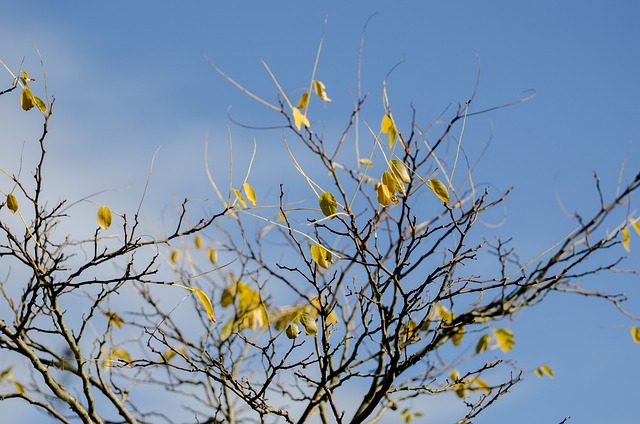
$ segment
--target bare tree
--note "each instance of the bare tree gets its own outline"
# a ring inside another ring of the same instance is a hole
[[[629,228],[639,229],[632,215],[620,220],[640,182],[640,173],[612,196],[602,190],[596,175],[597,210],[590,216],[576,215],[577,228],[535,259],[522,264],[508,240],[492,237],[479,221],[484,214],[505,202],[510,192],[498,193],[473,181],[473,168],[463,149],[464,129],[471,117],[484,113],[473,108],[475,93],[447,118],[447,125],[423,125],[414,117],[406,132],[397,127],[384,83],[380,130],[360,119],[366,96],[360,94],[338,140],[326,140],[309,121],[311,101],[331,102],[324,84],[313,75],[298,102],[294,104],[267,66],[280,95],[276,104],[263,99],[213,67],[252,98],[280,114],[283,147],[309,190],[303,193],[290,192],[283,181],[273,199],[255,194],[248,168],[243,183],[224,191],[210,178],[217,200],[208,203],[205,217],[192,223],[185,200],[168,235],[149,237],[139,222],[144,195],[134,213],[117,213],[94,200],[97,210],[96,229],[89,238],[57,232],[58,223],[72,219],[73,203],[44,204],[46,140],[55,102],[47,96],[44,101],[32,94],[28,74],[19,72],[3,96],[19,88],[23,108],[39,110],[44,119],[31,179],[4,169],[5,201],[0,209],[0,258],[10,272],[1,280],[0,349],[4,365],[0,401],[25,401],[61,422],[107,423],[196,422],[376,423],[391,410],[408,423],[421,413],[407,408],[413,398],[455,393],[467,409],[458,422],[469,422],[512,388],[524,373],[507,355],[516,341],[509,322],[521,311],[544,300],[553,291],[603,298],[634,320],[623,308],[624,296],[585,289],[580,283],[593,274],[617,269],[624,257],[609,260],[608,250],[628,246]],[[2,215],[20,214],[22,225],[8,225]],[[475,263],[494,263],[493,272],[478,272]],[[534,373],[552,375],[551,368],[542,364]],[[18,377],[17,369],[27,370],[27,379]],[[368,135],[353,135],[357,127]]]

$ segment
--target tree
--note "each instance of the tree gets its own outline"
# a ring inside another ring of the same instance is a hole
[[[525,372],[507,357],[516,340],[509,323],[521,311],[544,300],[553,291],[603,298],[624,313],[624,296],[585,289],[580,283],[591,275],[616,269],[624,261],[621,255],[612,260],[605,253],[629,245],[630,227],[640,232],[635,218],[626,212],[640,182],[640,172],[612,197],[595,184],[601,204],[591,216],[576,215],[577,228],[535,259],[522,264],[507,240],[491,237],[479,223],[482,216],[507,200],[509,192],[497,193],[473,181],[473,167],[463,151],[464,129],[471,117],[484,113],[473,109],[475,93],[447,118],[447,126],[423,125],[413,116],[409,129],[398,128],[384,82],[379,129],[360,119],[366,98],[359,93],[339,140],[327,140],[314,128],[312,102],[331,103],[325,84],[315,77],[316,62],[309,84],[295,104],[266,64],[279,93],[277,103],[268,102],[211,65],[237,88],[280,115],[283,144],[308,191],[291,193],[281,180],[276,196],[261,196],[253,190],[250,164],[243,181],[224,190],[210,177],[216,200],[208,202],[202,219],[186,199],[167,234],[150,236],[139,220],[144,194],[136,211],[114,211],[95,197],[50,204],[43,200],[46,190],[47,136],[55,102],[45,91],[44,101],[31,90],[43,90],[23,69],[11,74],[14,82],[0,94],[5,99],[18,92],[23,110],[42,114],[43,124],[31,177],[25,177],[15,165],[3,164],[3,203],[0,209],[0,257],[9,274],[1,281],[0,350],[2,358],[0,401],[26,402],[60,422],[113,423],[197,422],[375,423],[392,411],[408,423],[422,414],[408,407],[410,399],[454,393],[467,408],[459,423],[469,422],[511,389]],[[70,234],[60,233],[60,224],[71,220],[79,202],[95,204],[96,226]],[[477,273],[475,262],[494,262],[494,273]],[[368,148],[353,135],[357,127],[366,127]],[[551,368],[543,363],[532,373],[553,376]],[[166,402],[148,402],[149,396],[161,396]],[[640,330],[633,328],[634,341],[640,341]],[[255,148],[250,163],[261,158]]]

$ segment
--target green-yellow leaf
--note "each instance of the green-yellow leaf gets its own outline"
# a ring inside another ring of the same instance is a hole
[[[208,250],[208,255],[209,261],[213,264],[215,264],[217,262],[218,258],[218,254],[216,249],[210,248]]]
[[[402,161],[395,159],[390,161],[389,165],[393,173],[400,182],[407,184],[411,181],[409,174],[405,165]]]
[[[434,178],[429,180],[427,182],[430,189],[435,193],[437,197],[445,203],[448,203],[450,200],[448,190],[444,184],[439,180]]]
[[[301,96],[298,103],[297,108],[301,110],[307,107],[309,102],[309,98],[310,98],[309,92],[304,92]]]
[[[292,322],[287,325],[286,330],[286,332],[285,330],[286,335],[289,339],[293,339],[297,338],[300,333],[300,330],[297,324],[296,324]]]
[[[621,230],[622,242],[623,246],[626,251],[628,252],[630,251],[629,244],[630,238],[630,234],[628,228],[629,227],[625,227]]]
[[[6,198],[6,202],[7,206],[12,213],[13,213],[17,212],[19,207],[17,198],[16,197],[13,193],[9,193]]]
[[[34,96],[33,99],[35,104],[42,113],[45,113],[46,111],[46,104],[38,97]]]
[[[632,220],[631,223],[637,234],[640,235],[640,221],[639,223],[640,218],[634,220]]]
[[[372,161],[371,160],[367,158],[364,158],[359,160],[359,163],[364,166],[371,167],[374,165]]]
[[[495,337],[499,348],[504,352],[512,350],[515,344],[514,336],[511,330],[504,328],[495,328]]]
[[[479,340],[476,346],[475,352],[478,354],[484,351],[489,347],[490,341],[491,339],[490,334],[484,334]]]
[[[322,246],[313,244],[315,245],[311,245],[310,251],[311,251],[312,258],[321,268],[328,269],[329,265],[333,263],[333,258],[331,253],[326,249]]]
[[[381,122],[381,132],[388,135],[389,143],[390,147],[392,147],[398,134],[397,129],[393,120],[390,114],[385,114]]]
[[[200,235],[196,235],[194,242],[196,249],[200,250],[202,247],[202,239]]]
[[[389,193],[394,194],[397,192],[403,191],[397,179],[391,172],[385,171],[382,175],[381,179],[381,183],[387,187]]]
[[[247,199],[254,207],[256,204],[256,197],[255,192],[251,185],[247,183],[243,183],[243,189],[247,198]]]
[[[102,206],[98,209],[97,216],[97,221],[100,228],[106,231],[110,226],[112,222],[112,214],[110,209],[106,206]]]
[[[471,384],[472,382],[474,386],[473,389],[475,390],[479,389],[488,392],[492,391],[489,387],[488,383],[484,380],[477,377],[470,377],[469,380]]]
[[[636,343],[640,343],[640,328],[638,327],[632,327],[631,330],[632,337],[634,342]]]
[[[241,204],[245,209],[247,206],[246,202],[239,190],[235,189],[233,189],[234,195],[235,193],[236,198]]]
[[[332,100],[327,96],[326,89],[325,85],[320,81],[316,80],[315,82],[314,80],[314,85],[316,93],[324,102],[331,102]]]
[[[331,219],[335,218],[335,214],[337,213],[337,202],[335,198],[331,192],[325,192],[320,195],[319,200],[319,204],[322,211],[324,215],[328,217],[331,216],[333,217]]]
[[[300,130],[303,123],[306,128],[310,127],[310,123],[308,119],[299,109],[294,107],[292,110],[295,125],[297,130]]]
[[[316,319],[308,312],[302,312],[299,318],[299,322],[303,325],[305,329],[305,333],[308,335],[315,335],[318,331]]]
[[[34,97],[30,89],[25,85],[22,91],[20,98],[21,105],[24,111],[28,111],[34,107],[35,101]]]

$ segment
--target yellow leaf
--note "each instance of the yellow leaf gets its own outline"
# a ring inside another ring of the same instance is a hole
[[[622,242],[623,246],[626,251],[629,252],[630,248],[629,247],[630,234],[628,228],[629,227],[625,227],[621,230]]]
[[[309,98],[310,98],[309,92],[304,92],[301,96],[298,103],[297,108],[301,110],[307,107],[309,102]]]
[[[327,102],[331,102],[332,100],[327,96],[326,92],[326,88],[324,84],[320,81],[316,80],[315,82],[314,80],[314,85],[316,93],[323,101]]]
[[[462,327],[457,327],[455,332],[451,337],[452,342],[454,346],[458,346],[461,342],[463,339],[465,333],[464,326],[460,326]]]
[[[25,85],[22,91],[20,98],[21,105],[24,111],[28,111],[34,107],[35,101],[34,97],[30,89]]]
[[[487,382],[477,377],[471,377],[470,376],[469,381],[474,384],[475,387],[472,388],[475,390],[479,389],[481,390],[485,390],[483,391],[489,392],[491,391]]]
[[[632,220],[631,223],[637,234],[640,235],[640,224],[639,222],[640,218],[634,220]]]
[[[638,327],[632,327],[631,330],[632,337],[634,342],[636,343],[640,343],[640,328]]]
[[[328,192],[325,192],[320,195],[319,200],[319,204],[322,211],[324,215],[328,217],[332,215],[332,219],[336,217],[334,216],[337,212],[337,202],[333,194]]]
[[[12,213],[18,212],[17,211],[19,207],[18,202],[16,197],[13,193],[9,193],[6,198],[6,202],[7,206]]]
[[[498,346],[503,352],[506,352],[512,350],[515,344],[514,336],[511,330],[504,328],[496,328],[495,331],[495,335]]]
[[[369,159],[365,158],[359,160],[359,163],[364,166],[370,167],[374,166],[373,162]]]
[[[479,340],[476,346],[475,352],[478,354],[484,351],[489,347],[490,341],[490,334],[484,334]]]
[[[196,293],[198,298],[205,309],[208,317],[211,322],[216,322],[214,315],[212,304],[208,296],[203,291],[198,288],[187,288]]]
[[[547,375],[552,378],[554,377],[554,374],[550,367],[546,365],[543,365],[539,367],[539,368],[542,373]]]
[[[251,185],[247,183],[243,183],[243,189],[244,191],[248,201],[254,206],[256,205],[256,197],[255,192]]]
[[[435,308],[436,308],[436,313],[444,324],[450,324],[453,320],[453,313],[448,310],[445,306],[437,304]]]
[[[23,385],[17,381],[14,380],[13,383],[16,390],[19,394],[25,394],[26,391],[25,390]]]
[[[114,325],[115,327],[120,328],[124,322],[124,320],[115,312],[109,311],[104,313],[104,314],[108,319],[109,323]]]
[[[538,377],[542,378],[543,376],[543,374],[540,368],[537,368],[534,370],[534,374]]]
[[[435,193],[437,197],[445,203],[448,203],[450,200],[448,191],[445,185],[439,180],[434,178],[429,180],[427,182],[430,189]]]
[[[200,235],[196,235],[194,242],[196,249],[200,250],[202,247],[202,239]]]
[[[215,264],[217,262],[218,256],[217,250],[212,248],[209,248],[208,251],[208,255],[209,261],[213,264]]]
[[[286,334],[289,339],[293,339],[297,338],[300,333],[300,330],[297,324],[296,324],[292,322],[287,325],[286,330]]]
[[[399,191],[405,191],[401,187],[397,179],[391,172],[385,171],[382,175],[381,180],[382,184],[387,187],[389,193],[394,194]]]
[[[170,261],[174,264],[177,263],[180,257],[180,252],[177,250],[173,250],[170,257]]]
[[[328,270],[328,265],[333,263],[333,258],[331,253],[326,249],[322,246],[313,244],[310,249],[313,260],[321,267]]]
[[[97,216],[97,220],[99,227],[103,229],[103,230],[107,230],[110,226],[112,222],[112,215],[111,211],[108,207],[104,206],[102,206],[98,209]]]
[[[390,114],[386,114],[383,118],[381,122],[381,133],[388,134],[389,144],[391,148],[394,143],[398,133],[393,119]]]
[[[246,202],[239,190],[235,189],[233,189],[233,191],[237,199],[241,204],[245,209],[247,206]]]
[[[409,174],[405,165],[402,161],[394,159],[390,161],[390,167],[393,173],[400,182],[407,184],[411,181]]]
[[[129,353],[125,350],[121,348],[117,348],[112,351],[110,356],[114,358],[121,359],[125,361],[130,362],[132,359]]]
[[[381,183],[379,183],[376,188],[377,198],[378,201],[381,206],[387,206],[390,204],[393,194],[389,192],[389,190],[385,184]]]
[[[310,125],[309,121],[305,115],[301,113],[299,109],[294,107],[292,110],[295,125],[297,130],[300,130],[303,123],[306,128],[310,127]]]

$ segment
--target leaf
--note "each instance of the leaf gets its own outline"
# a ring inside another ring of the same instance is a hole
[[[484,380],[477,377],[469,377],[469,382],[474,384],[473,390],[477,390],[479,389],[488,392],[492,391],[489,387],[488,383]]]
[[[314,80],[314,85],[316,93],[324,102],[332,102],[332,100],[327,96],[326,89],[325,85],[320,81],[316,80],[315,82]]]
[[[28,111],[34,107],[35,101],[34,97],[30,89],[25,85],[22,91],[20,98],[20,102],[22,107],[24,111]]]
[[[200,235],[196,235],[194,242],[196,249],[200,250],[202,247],[202,239]]]
[[[376,188],[377,199],[380,205],[383,206],[387,206],[390,204],[391,198],[391,194],[385,184],[379,183]]]
[[[177,263],[180,257],[180,252],[177,250],[173,250],[170,257],[170,261],[174,264]]]
[[[554,377],[554,374],[550,367],[546,365],[543,365],[538,368],[542,371],[541,372],[547,375],[552,378]]]
[[[316,320],[310,313],[306,312],[302,312],[299,318],[299,322],[303,325],[305,329],[305,333],[308,335],[313,335],[317,334],[318,329]]]
[[[390,161],[389,165],[393,173],[400,182],[407,184],[411,181],[409,174],[405,165],[402,161],[394,159]]]
[[[112,222],[112,214],[110,209],[106,206],[102,206],[98,209],[97,216],[97,221],[100,228],[106,231],[110,226]]]
[[[632,219],[631,224],[635,230],[638,235],[640,235],[640,222],[639,224],[640,218],[637,219],[633,220]]]
[[[301,110],[307,107],[309,102],[310,97],[309,92],[304,92],[301,96],[298,103],[297,108]]]
[[[465,332],[464,326],[459,326],[461,327],[457,327],[455,332],[451,337],[452,342],[454,346],[457,346],[462,342]]]
[[[247,183],[243,183],[243,189],[247,198],[247,199],[254,207],[256,204],[256,197],[255,192],[251,185]]]
[[[293,339],[297,338],[300,333],[300,330],[297,324],[296,324],[292,322],[287,325],[285,333],[289,339]]]
[[[47,106],[46,105],[39,97],[34,96],[33,99],[35,104],[42,113],[45,113],[46,111]]]
[[[439,304],[435,306],[436,310],[436,313],[444,324],[450,324],[453,320],[453,313],[448,310],[445,306]]]
[[[624,227],[621,231],[622,241],[623,246],[626,251],[629,252],[630,250],[629,245],[630,235],[628,227]]]
[[[430,189],[435,193],[437,197],[445,203],[448,203],[450,200],[448,191],[445,185],[439,180],[434,178],[435,179],[429,179],[427,183]]]
[[[511,330],[504,328],[498,328],[494,330],[497,343],[500,349],[505,352],[512,350],[515,344],[514,336]]]
[[[224,341],[228,339],[234,331],[235,323],[235,321],[236,320],[232,319],[226,323],[222,328],[220,332],[220,337],[221,341]]]
[[[365,158],[361,159],[360,158],[359,162],[361,165],[369,167],[373,167],[374,166],[373,162],[369,159]]]
[[[115,312],[109,311],[104,313],[104,315],[108,318],[108,322],[118,328],[122,328],[121,327],[124,322],[124,320]]]
[[[389,144],[391,148],[398,134],[397,129],[393,120],[390,114],[385,114],[381,122],[381,133],[388,134]]]
[[[490,334],[484,334],[479,340],[476,346],[475,352],[478,354],[484,351],[489,347],[490,341],[491,339]]]
[[[121,348],[117,348],[112,351],[110,356],[114,358],[120,359],[125,361],[130,362],[132,359],[129,353],[125,350]]]
[[[631,330],[632,337],[634,342],[636,343],[640,343],[640,328],[638,327],[632,327]]]
[[[216,249],[210,248],[208,250],[208,258],[211,263],[214,264],[217,262],[218,258],[218,254]]]
[[[13,383],[15,388],[18,393],[24,395],[26,392],[23,385],[17,381],[14,380]]]
[[[306,116],[305,115],[301,113],[299,109],[294,107],[292,110],[294,121],[295,126],[297,130],[300,130],[303,123],[306,128],[310,127],[310,123]]]
[[[13,373],[12,366],[10,366],[10,367],[4,370],[0,373],[0,383],[2,383],[3,382],[5,378],[12,379]]]
[[[326,249],[322,246],[314,244],[310,249],[313,261],[317,263],[321,268],[328,269],[329,264],[333,264],[333,258],[331,253]]]
[[[19,207],[17,198],[16,197],[13,193],[9,193],[6,198],[6,202],[7,206],[12,213],[13,213],[17,212]]]
[[[211,322],[216,322],[214,315],[212,304],[208,296],[203,291],[198,288],[187,288],[196,293],[198,298],[205,309],[208,317]]]
[[[388,192],[395,196],[395,193],[400,191],[403,192],[404,190],[400,185],[396,177],[390,172],[386,171],[382,173],[381,181],[383,185],[387,186]],[[398,202],[393,202],[396,203]]]
[[[235,193],[236,198],[241,204],[245,209],[247,206],[246,202],[239,190],[235,189],[233,189],[234,195]]]
[[[319,204],[322,211],[324,215],[328,217],[331,216],[331,220],[336,217],[334,216],[337,212],[337,202],[335,198],[331,192],[325,192],[320,195],[319,200]]]

